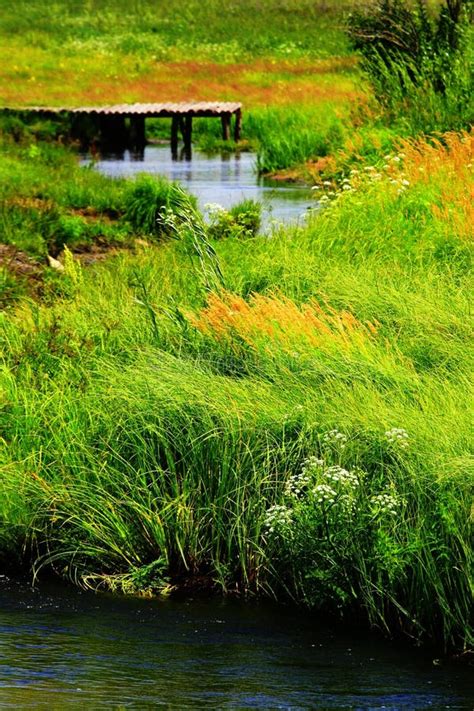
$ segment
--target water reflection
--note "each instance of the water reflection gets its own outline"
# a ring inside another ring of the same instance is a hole
[[[258,177],[255,168],[255,155],[250,153],[214,155],[209,156],[194,149],[191,161],[183,154],[180,160],[173,160],[168,146],[147,146],[143,153],[132,153],[128,151],[118,155],[114,154],[101,157],[95,164],[96,169],[109,176],[131,176],[141,172],[164,175],[170,179],[181,181],[190,192],[197,196],[201,209],[208,203],[218,203],[227,208],[240,201],[249,198],[260,201],[264,204],[266,225],[271,219],[281,222],[295,222],[302,221],[308,209],[318,206],[307,186],[273,184]],[[89,162],[90,158],[84,157],[84,163]]]
[[[39,591],[4,579],[0,583],[0,707],[5,708],[59,708],[75,704],[96,708],[107,706],[146,707],[234,709],[257,708],[311,709],[315,708],[396,709],[471,708],[474,697],[473,683],[463,669],[433,666],[430,656],[404,651],[368,635],[357,637],[323,628],[307,614],[266,605],[226,603],[221,601],[185,602],[110,598],[58,587],[44,587]]]

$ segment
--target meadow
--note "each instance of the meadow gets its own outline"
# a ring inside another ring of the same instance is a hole
[[[213,1],[202,6],[188,0],[179,14],[173,3],[71,3],[65,8],[36,1],[5,10],[0,28],[11,60],[2,64],[0,83],[3,104],[188,98],[192,86],[204,87],[198,98],[236,98],[248,101],[247,140],[255,140],[262,171],[305,165],[301,172],[313,177],[320,207],[304,226],[275,227],[270,234],[258,234],[258,207],[246,204],[231,214],[220,212],[211,230],[181,186],[154,179],[112,180],[79,165],[72,150],[55,142],[57,127],[2,124],[0,182],[1,247],[9,257],[1,274],[0,557],[3,570],[26,571],[35,579],[51,572],[83,587],[128,594],[171,595],[177,592],[269,597],[301,604],[339,621],[354,622],[458,653],[472,648],[472,501],[474,478],[472,450],[472,315],[473,135],[459,124],[439,135],[415,135],[422,125],[389,125],[379,104],[376,111],[341,26],[344,3],[270,2],[234,3],[232,24]],[[453,104],[437,95],[439,126],[446,127]],[[212,141],[212,131],[204,122],[196,140]],[[88,265],[87,254],[101,255]],[[329,190],[321,182],[327,169]]]

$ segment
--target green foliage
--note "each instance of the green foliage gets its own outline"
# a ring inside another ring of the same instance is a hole
[[[8,268],[2,267],[0,269],[0,311],[15,303],[18,299],[26,294],[26,290],[24,280],[13,275]]]
[[[254,237],[258,232],[261,226],[262,204],[251,199],[247,199],[235,205],[228,211],[223,208],[219,205],[209,205],[210,221],[208,228],[209,236],[214,239],[230,238],[239,238]]]
[[[0,552],[39,572],[46,566],[82,585],[134,592],[158,592],[198,575],[222,591],[239,590],[287,596],[342,616],[361,618],[386,630],[461,648],[472,643],[468,614],[472,581],[469,521],[473,480],[470,450],[473,366],[470,319],[472,245],[469,241],[469,137],[444,137],[452,148],[424,146],[425,154],[387,156],[387,172],[364,171],[309,225],[247,240],[220,240],[212,245],[199,215],[185,208],[166,224],[177,239],[85,269],[66,252],[65,295],[48,306],[29,302],[2,316],[0,531]],[[446,190],[456,190],[456,202],[444,213]],[[358,486],[348,489],[341,469],[356,475]]]
[[[169,211],[176,215],[185,210],[196,210],[196,200],[181,189],[177,183],[172,183],[166,179],[153,177],[144,174],[128,185],[124,198],[125,216],[136,230],[155,235],[167,234],[168,228],[164,215]]]
[[[363,66],[372,84],[376,97],[385,109],[389,121],[399,120],[414,133],[468,128],[474,116],[473,92],[474,88],[473,60],[474,42],[471,24],[472,4],[469,0],[446,0],[433,18],[422,0],[418,0],[414,7],[404,0],[379,0],[375,4],[351,14],[348,21],[348,31],[354,46],[363,55]]]
[[[26,36],[34,47],[52,46],[59,50],[66,46],[69,51],[94,51],[103,47],[123,55],[133,55],[160,60],[170,58],[194,56],[217,58],[222,61],[230,61],[274,53],[283,57],[297,57],[308,54],[318,57],[347,53],[347,44],[337,21],[343,11],[353,4],[352,0],[339,0],[337,7],[321,0],[288,0],[283,4],[274,0],[262,3],[257,0],[240,0],[227,7],[224,13],[218,0],[210,0],[204,5],[196,0],[190,0],[157,4],[151,0],[143,0],[131,4],[122,0],[101,0],[93,6],[83,2],[70,3],[60,9],[42,0],[19,0],[19,4],[4,9],[0,30],[11,38]]]
[[[469,537],[469,524],[462,513],[469,510],[474,472],[470,466],[452,472],[449,480],[434,480],[417,470],[410,470],[405,453],[410,444],[408,435],[403,429],[388,430],[378,443],[380,460],[377,467],[365,472],[358,465],[360,453],[367,445],[355,435],[351,441],[338,431],[327,432],[320,440],[317,453],[305,461],[301,470],[296,472],[287,480],[283,504],[268,509],[265,527],[277,570],[287,571],[285,584],[296,588],[312,606],[339,613],[353,608],[353,615],[360,615],[361,601],[372,624],[388,630],[388,620],[391,616],[404,618],[404,627],[415,637],[425,634],[435,638],[442,627],[448,635],[454,616],[448,599],[456,600],[457,612],[468,620],[470,605],[470,590],[451,574],[448,551],[456,550],[465,581],[469,578],[472,555],[466,543]],[[417,576],[415,570],[437,568],[437,576]],[[424,607],[426,598],[432,601],[428,615]],[[455,497],[463,502],[462,506],[455,504]]]
[[[196,213],[195,200],[177,185],[166,180],[140,176],[136,181],[110,180],[88,166],[80,166],[75,155],[61,146],[34,141],[29,136],[24,144],[16,145],[4,138],[2,145],[4,153],[0,168],[0,221],[3,233],[2,241],[38,257],[45,257],[47,253],[57,257],[66,245],[71,249],[91,249],[95,246],[130,245],[135,235],[170,234],[170,229],[159,213],[188,214]]]
[[[334,112],[329,105],[325,113],[311,107],[305,108],[287,107],[253,111],[245,119],[245,136],[256,141],[258,147],[257,165],[259,172],[272,172],[302,163],[308,160],[329,155],[343,147],[344,130],[339,120],[334,117]]]

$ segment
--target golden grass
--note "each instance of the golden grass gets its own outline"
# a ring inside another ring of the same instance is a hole
[[[472,239],[474,235],[474,134],[465,132],[461,134],[451,133],[444,134],[441,140],[428,141],[420,140],[402,143],[401,147],[404,158],[403,171],[412,185],[420,184],[427,185],[434,182],[439,186],[439,202],[433,202],[431,208],[435,216],[443,223],[444,229],[467,239]]]
[[[270,296],[255,293],[247,300],[235,294],[223,292],[209,295],[207,305],[199,314],[190,316],[190,321],[204,336],[239,347],[242,342],[255,349],[271,352],[276,348],[282,352],[293,353],[296,349],[343,350],[362,349],[372,340],[377,331],[377,324],[359,321],[350,311],[344,310],[339,312],[326,305],[324,309],[314,300],[300,306],[284,296],[274,294]]]

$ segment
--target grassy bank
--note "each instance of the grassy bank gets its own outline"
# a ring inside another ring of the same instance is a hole
[[[270,238],[209,240],[192,206],[177,212],[182,218],[162,245],[140,243],[135,254],[121,254],[87,269],[67,255],[59,293],[49,306],[27,300],[1,315],[3,349],[1,443],[0,554],[6,563],[41,571],[46,567],[83,585],[129,592],[164,592],[189,586],[294,599],[339,617],[354,616],[387,631],[462,649],[472,643],[469,614],[472,597],[471,513],[473,477],[470,423],[472,408],[472,275],[472,135],[450,135],[437,144],[411,143],[384,159],[383,165],[347,175],[345,187],[306,228],[280,230]],[[116,206],[127,186],[96,177],[104,201]],[[57,181],[47,197],[69,210],[71,203]]]
[[[460,651],[472,647],[472,503],[474,476],[472,449],[472,312],[473,138],[465,129],[472,118],[472,30],[466,28],[461,51],[450,54],[450,84],[429,52],[430,22],[416,66],[395,52],[386,60],[365,46],[363,79],[342,26],[352,2],[236,2],[224,14],[221,3],[79,2],[57,4],[21,1],[1,13],[0,104],[84,104],[133,101],[236,99],[245,102],[244,138],[257,152],[261,171],[294,169],[328,190],[319,200],[324,209],[303,227],[277,228],[269,235],[254,235],[259,219],[258,207],[249,203],[228,214],[218,210],[207,227],[192,197],[162,179],[110,180],[78,164],[72,152],[54,142],[64,134],[60,124],[26,125],[13,117],[1,121],[0,208],[1,401],[0,426],[0,559],[2,566],[41,575],[48,570],[86,587],[141,594],[166,594],[189,589],[290,599],[340,619],[356,619],[386,632]],[[218,122],[196,121],[195,139],[210,149],[218,146]]]

